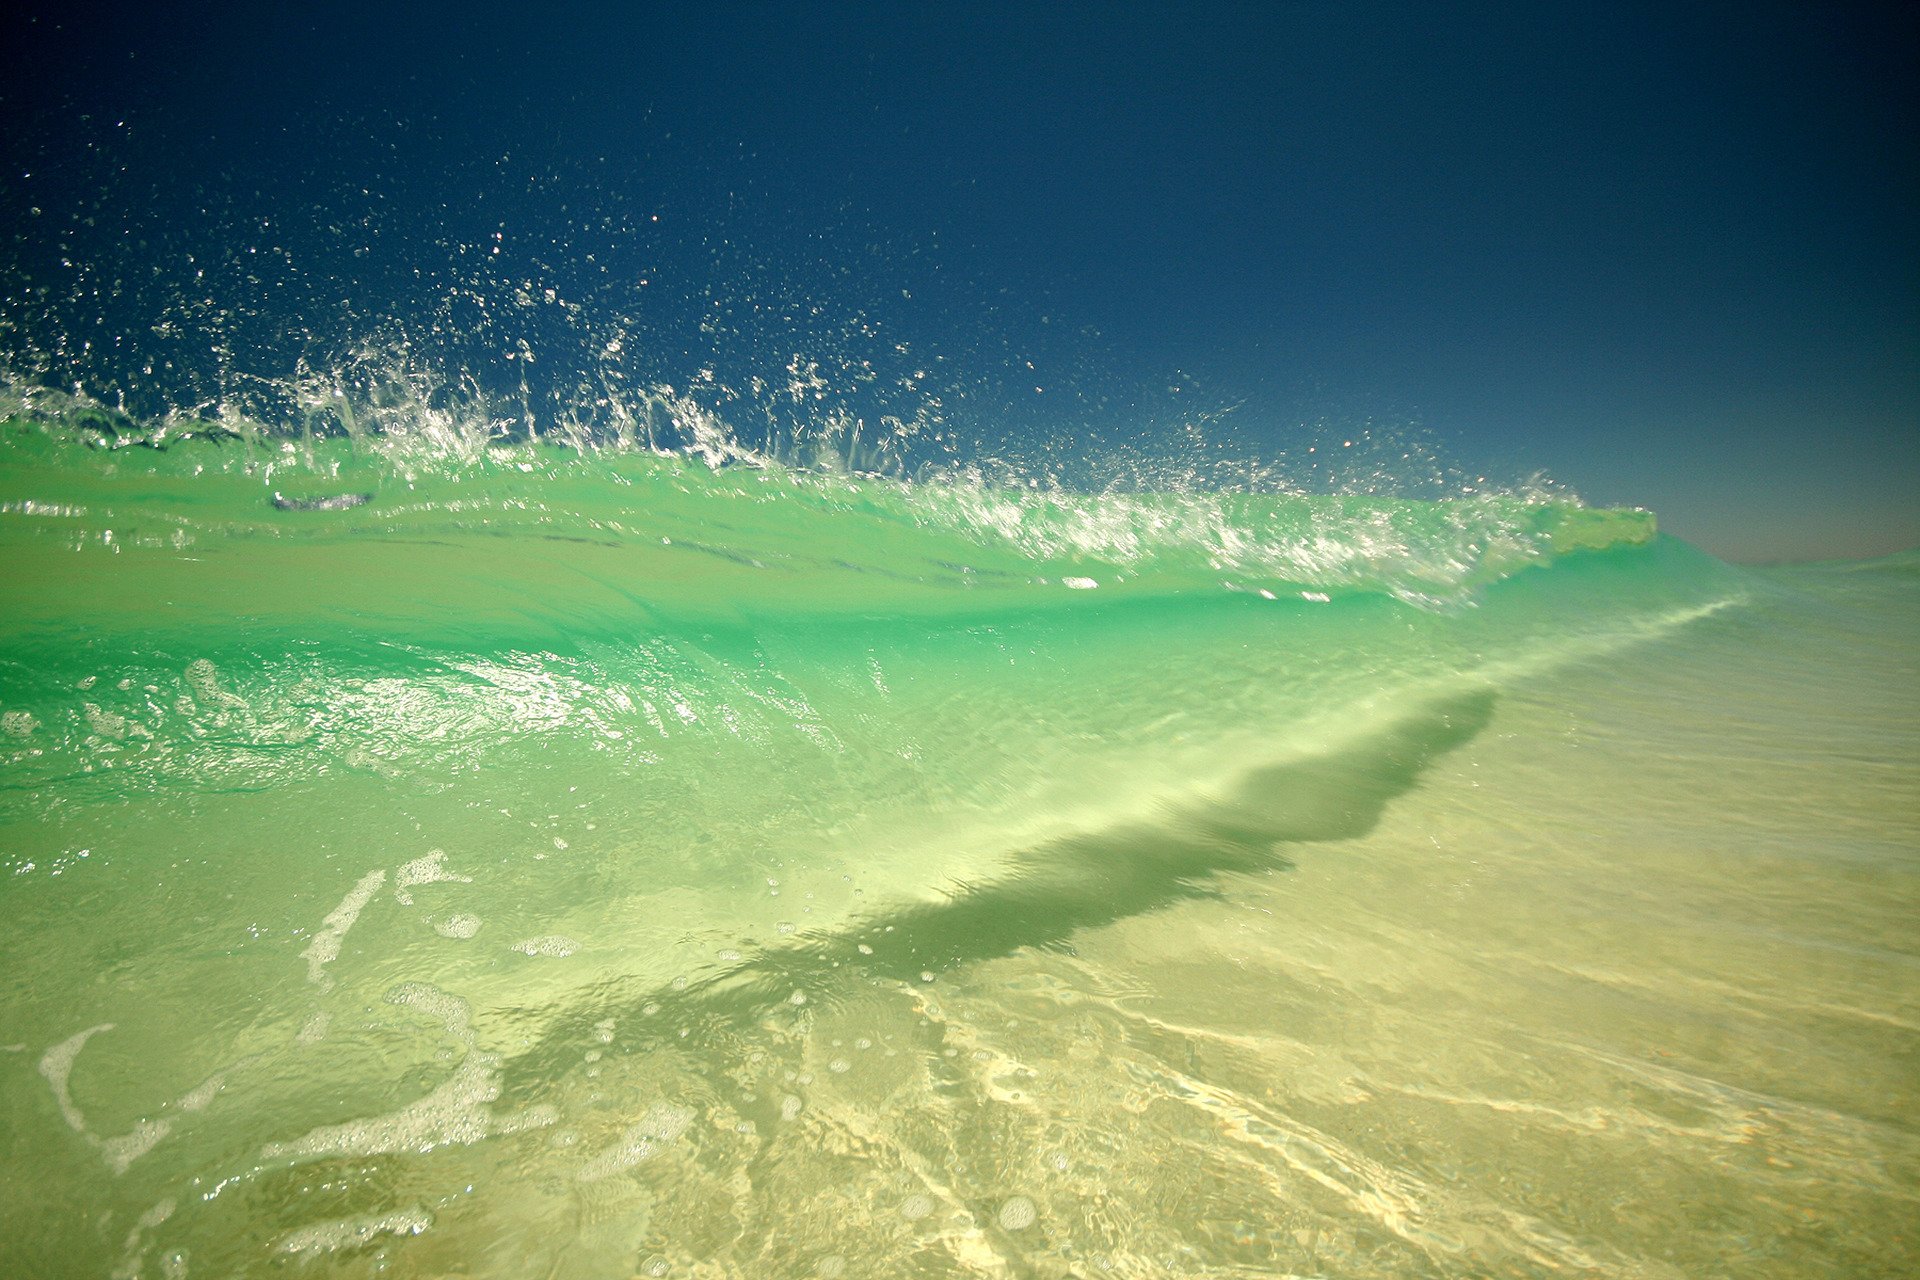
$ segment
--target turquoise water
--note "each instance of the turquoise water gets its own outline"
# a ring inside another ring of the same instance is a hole
[[[1738,570],[1657,532],[1652,516],[1522,494],[1413,499],[1184,488],[1078,491],[956,471],[896,480],[707,449],[575,448],[441,435],[130,434],[19,414],[0,440],[0,975],[0,1260],[19,1275],[976,1276],[1901,1275],[1916,1267],[1920,689],[1920,561]]]

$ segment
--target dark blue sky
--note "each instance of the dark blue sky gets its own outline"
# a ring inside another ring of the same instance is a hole
[[[1672,531],[1739,559],[1867,554],[1920,542],[1920,293],[1915,18],[1877,6],[835,5],[764,3],[710,6],[337,5],[318,15],[201,5],[191,15],[71,5],[5,21],[17,75],[1,88],[15,269],[45,272],[52,241],[25,209],[113,207],[123,224],[190,242],[196,217],[228,236],[247,217],[312,222],[318,209],[384,205],[389,241],[480,242],[489,227],[579,257],[594,225],[625,227],[631,262],[687,284],[699,270],[777,281],[788,295],[839,288],[869,317],[930,261],[947,294],[936,314],[885,317],[964,362],[1057,365],[1079,415],[1123,417],[1174,384],[1199,408],[1236,404],[1234,428],[1259,448],[1286,448],[1301,422],[1425,428],[1463,468],[1510,478],[1540,468],[1592,500],[1652,506]]]

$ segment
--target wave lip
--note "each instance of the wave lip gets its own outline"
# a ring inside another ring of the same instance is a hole
[[[494,443],[478,453],[428,455],[349,438],[242,437],[232,432],[155,429],[138,448],[96,447],[102,433],[15,415],[1,428],[13,463],[0,478],[0,541],[77,550],[242,557],[242,545],[366,547],[461,540],[475,558],[528,559],[530,546],[558,562],[565,543],[586,549],[571,558],[606,580],[651,581],[683,607],[721,607],[730,599],[799,610],[815,605],[899,608],[901,595],[962,589],[973,599],[1063,589],[1109,598],[1114,594],[1244,591],[1271,596],[1386,595],[1420,607],[1455,608],[1517,572],[1571,555],[1649,545],[1658,533],[1653,514],[1525,493],[1426,499],[1189,489],[1076,491],[951,474],[902,479],[636,448],[581,450],[532,441]],[[408,564],[389,555],[381,572],[406,580]]]

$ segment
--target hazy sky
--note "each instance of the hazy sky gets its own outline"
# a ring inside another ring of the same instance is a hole
[[[753,237],[832,227],[822,244],[871,238],[884,256],[929,255],[977,297],[968,342],[1002,322],[1006,351],[1096,365],[1117,383],[1183,384],[1236,409],[1238,430],[1281,447],[1299,422],[1419,424],[1463,467],[1510,477],[1540,468],[1591,500],[1652,506],[1669,530],[1742,560],[1879,553],[1920,543],[1920,254],[1916,26],[1911,6],[1186,4],[852,5],[762,3],[706,6],[346,5],[319,18],[209,5],[190,14],[66,5],[5,22],[17,74],[0,91],[10,166],[7,212],[18,221],[87,142],[127,122],[108,159],[195,175],[203,190],[252,188],[257,201],[329,164],[352,187],[355,137],[397,138],[366,199],[423,200],[454,212],[486,196],[524,222],[613,200],[626,210],[726,208],[730,251],[777,264],[787,250]],[[513,191],[453,190],[464,171],[506,185],[515,165],[549,175]]]

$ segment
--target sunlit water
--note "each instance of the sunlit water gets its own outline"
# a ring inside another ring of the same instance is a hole
[[[26,1276],[1512,1276],[1909,1275],[1920,1265],[1920,849],[1920,575],[1913,561],[1738,572],[1654,533],[1647,517],[1516,497],[1420,502],[1191,493],[1073,496],[957,478],[913,484],[636,451],[587,457],[527,444],[428,465],[367,455],[368,442],[198,441],[116,450],[18,419],[0,475],[0,1207],[0,1271]]]

